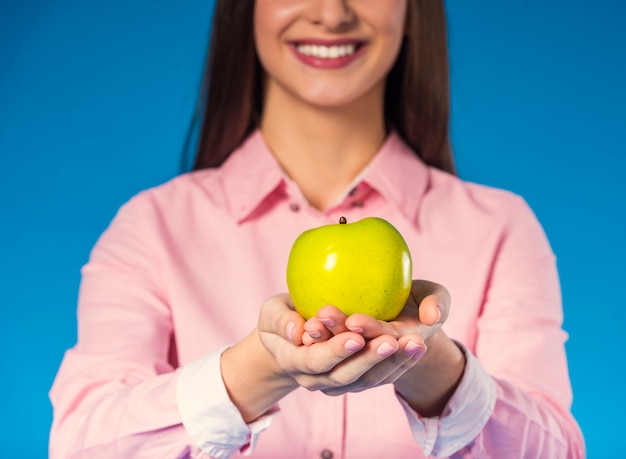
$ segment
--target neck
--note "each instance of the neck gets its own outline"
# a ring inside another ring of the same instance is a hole
[[[360,100],[351,105],[331,108],[307,105],[286,97],[267,97],[261,124],[261,130],[268,146],[290,178],[296,182],[311,205],[321,210],[325,210],[333,205],[353,180],[370,161],[382,144],[386,136],[382,106],[382,97],[371,95],[380,99],[377,103],[379,110],[372,110],[372,100]]]

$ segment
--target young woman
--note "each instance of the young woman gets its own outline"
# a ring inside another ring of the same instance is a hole
[[[262,458],[399,458],[407,457],[584,458],[584,442],[570,411],[571,391],[568,377],[558,280],[553,255],[540,225],[522,199],[510,193],[463,182],[455,176],[448,136],[448,71],[443,0],[226,0],[217,2],[202,108],[203,119],[194,171],[140,194],[124,206],[97,244],[84,270],[79,301],[79,340],[66,355],[50,394],[55,411],[50,443],[50,457],[160,458],[203,457],[224,458],[246,454]],[[410,298],[398,320],[385,323],[359,313],[348,318],[331,305],[306,322],[295,312],[286,291],[285,267],[292,242],[304,230],[338,221],[341,215],[352,221],[368,216],[380,216],[395,225],[409,243],[414,262],[415,280]]]

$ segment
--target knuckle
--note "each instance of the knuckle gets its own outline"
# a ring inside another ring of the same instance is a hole
[[[332,387],[343,387],[354,384],[355,382],[359,380],[359,376],[351,373],[340,371],[336,371],[329,374],[328,377],[330,383],[328,384]]]
[[[306,359],[304,363],[304,371],[305,373],[317,375],[322,374],[328,371],[327,364],[317,359]]]
[[[328,375],[329,382],[329,386],[334,387],[342,387],[352,382],[344,378],[340,375],[335,373],[332,373]]]
[[[302,375],[295,378],[299,385],[304,388],[311,392],[318,391],[322,391],[328,388],[328,385],[322,380],[318,378],[307,375]]]

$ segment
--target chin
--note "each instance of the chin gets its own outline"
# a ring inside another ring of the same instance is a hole
[[[320,93],[312,95],[310,94],[303,98],[309,105],[325,109],[336,109],[347,108],[351,106],[357,106],[364,110],[370,108],[362,108],[374,100],[366,95],[360,95],[350,94],[346,91],[342,92],[333,91],[332,93]]]

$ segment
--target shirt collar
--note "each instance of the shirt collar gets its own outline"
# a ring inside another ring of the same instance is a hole
[[[239,148],[233,152],[220,169],[221,179],[231,211],[236,220],[240,222],[247,218],[272,196],[287,198],[287,178],[265,142],[261,133],[258,129],[249,136]],[[345,199],[354,199],[354,194],[349,191],[354,188],[372,188],[401,211],[408,220],[414,221],[423,196],[427,189],[430,175],[428,168],[394,131],[387,138],[368,166],[359,175],[345,194]]]
[[[403,215],[410,221],[415,221],[423,197],[429,187],[430,173],[428,166],[410,149],[396,132],[392,131],[370,163],[361,174],[363,182],[377,191],[387,200],[398,208]]]
[[[238,222],[245,220],[274,192],[286,195],[285,188],[285,176],[280,166],[266,144],[260,131],[256,129],[243,143],[238,149],[233,152],[221,167],[220,172],[221,179],[232,214]]]

